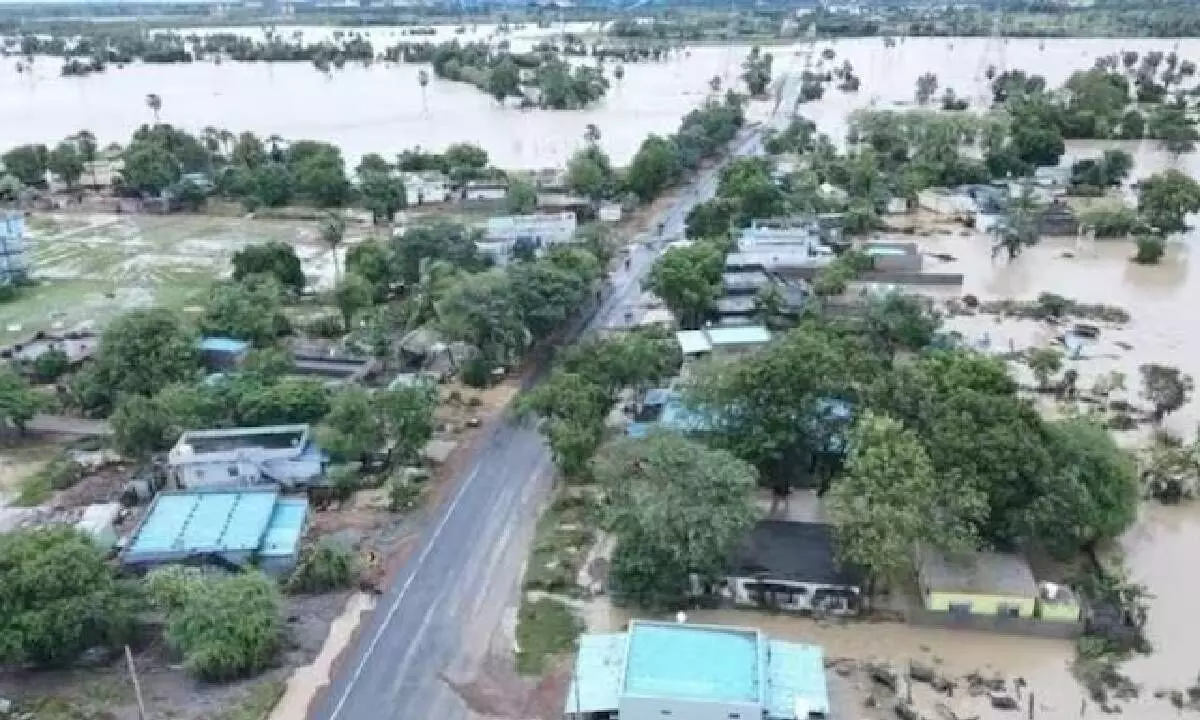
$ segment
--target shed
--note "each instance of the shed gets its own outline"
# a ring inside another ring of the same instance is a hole
[[[121,512],[121,507],[118,502],[89,505],[85,508],[80,518],[75,524],[75,528],[91,537],[98,547],[106,551],[111,550],[116,544],[118,536],[116,529],[116,524]]]
[[[952,556],[934,550],[922,550],[919,558],[918,579],[926,610],[953,614],[1016,617],[1032,617],[1035,613],[1038,595],[1038,590],[1032,570],[1025,559],[1013,553],[977,552]]]
[[[239,366],[251,349],[251,345],[248,341],[225,337],[203,337],[199,345],[204,366],[211,371],[227,370]]]
[[[735,604],[805,612],[819,611],[842,615],[857,612],[861,601],[861,574],[857,569],[839,565],[834,552],[834,541],[830,527],[822,523],[764,520],[758,522],[732,557],[728,572],[728,586]]]
[[[307,517],[307,501],[303,498],[284,498],[276,489],[170,491],[158,494],[132,534],[121,557],[122,565],[141,570],[164,564],[183,562],[205,562],[245,569],[260,560],[266,572],[284,573],[294,566]]]

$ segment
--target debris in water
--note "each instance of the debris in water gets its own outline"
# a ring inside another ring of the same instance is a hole
[[[931,683],[934,679],[935,674],[933,668],[918,662],[912,662],[910,665],[909,676],[918,682]]]
[[[1006,692],[998,691],[994,691],[990,693],[990,703],[993,708],[1005,710],[1017,710],[1019,706],[1015,698]]]

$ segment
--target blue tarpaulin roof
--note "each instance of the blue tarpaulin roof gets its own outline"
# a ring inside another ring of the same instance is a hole
[[[766,717],[772,720],[806,720],[810,714],[829,717],[829,703],[822,649],[817,646],[771,640],[768,643]]]
[[[248,341],[225,337],[205,337],[200,340],[200,350],[207,352],[213,352],[233,354],[237,354],[248,351],[251,345]]]
[[[624,694],[637,696],[715,702],[759,702],[761,698],[759,635],[756,631],[729,627],[636,621],[631,625]]]
[[[622,683],[625,673],[625,664],[628,639],[627,633],[612,633],[608,634],[585,634],[581,636],[572,681],[565,700],[564,709],[565,714],[615,711],[618,707]]]

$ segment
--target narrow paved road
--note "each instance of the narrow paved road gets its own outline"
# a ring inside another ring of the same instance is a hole
[[[482,656],[515,591],[536,523],[538,510],[552,488],[553,468],[549,453],[535,427],[529,422],[502,416],[487,429],[465,473],[434,517],[418,548],[408,560],[347,653],[335,679],[310,713],[321,720],[459,720],[467,715],[467,707],[446,680],[461,681],[456,675],[473,667]],[[644,249],[632,254],[630,267],[615,274],[612,291],[585,329],[589,330],[619,323],[641,293],[641,281],[662,249]],[[703,172],[663,215],[664,238],[682,234],[686,212],[715,193],[719,167]],[[748,129],[734,143],[735,155],[760,153],[760,132]]]

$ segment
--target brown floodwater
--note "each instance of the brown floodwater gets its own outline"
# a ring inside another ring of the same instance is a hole
[[[726,86],[734,83],[746,46],[694,47],[665,62],[626,66],[626,75],[596,107],[577,112],[521,111],[500,105],[471,86],[433,79],[423,95],[416,80],[420,65],[349,67],[326,78],[306,64],[136,65],[87,78],[59,78],[57,59],[39,58],[32,73],[17,75],[12,58],[0,62],[0,136],[5,144],[54,141],[87,126],[104,142],[121,141],[151,117],[143,101],[147,92],[163,97],[162,120],[198,131],[206,126],[327,140],[342,146],[350,159],[371,150],[389,154],[417,144],[433,150],[464,139],[484,145],[498,166],[543,167],[562,163],[579,146],[589,122],[601,128],[602,144],[618,164],[626,162],[648,132],[673,132],[680,117],[709,95],[708,79],[719,74]],[[1127,376],[1127,398],[1138,399],[1138,366],[1149,361],[1176,365],[1200,377],[1200,350],[1192,309],[1200,305],[1200,274],[1190,235],[1174,239],[1164,262],[1150,268],[1130,263],[1130,242],[1047,239],[1012,262],[992,258],[988,237],[959,231],[918,239],[926,251],[953,255],[954,262],[929,264],[966,275],[963,290],[984,299],[1031,298],[1044,291],[1126,308],[1134,318],[1122,326],[1105,325],[1100,340],[1086,348],[1084,357],[1071,363],[1085,388],[1099,375],[1118,369]],[[844,135],[847,114],[855,108],[911,103],[916,77],[928,71],[977,105],[986,98],[985,70],[990,64],[1040,73],[1056,86],[1075,70],[1090,67],[1096,57],[1124,50],[1176,50],[1183,58],[1200,59],[1200,40],[1012,40],[1003,44],[984,39],[909,39],[889,49],[878,38],[774,47],[777,75],[819,65],[819,50],[831,46],[838,55],[827,67],[849,60],[864,83],[856,95],[830,89],[823,99],[801,109],[835,138]],[[1082,693],[1068,672],[1074,648],[1067,642],[924,629],[886,624],[827,626],[791,618],[698,612],[692,619],[759,625],[780,636],[821,642],[830,656],[876,657],[899,661],[937,657],[955,674],[984,669],[1026,678],[1038,699],[1038,718],[1078,718]],[[1127,664],[1127,672],[1144,687],[1143,698],[1125,707],[1127,715],[1154,720],[1178,715],[1167,702],[1150,698],[1152,690],[1189,686],[1200,669],[1200,623],[1195,620],[1195,598],[1200,596],[1200,579],[1188,569],[1200,542],[1200,505],[1177,508],[1148,507],[1121,543],[1132,575],[1154,594],[1148,630],[1156,652]],[[977,316],[952,318],[948,323],[974,341],[986,336],[995,350],[1050,343],[1054,334],[1038,324]],[[1124,147],[1136,155],[1135,179],[1170,165],[1200,174],[1200,154],[1174,159],[1146,143],[1070,143],[1069,158],[1097,155],[1105,147]],[[1166,420],[1169,428],[1191,436],[1200,418],[1195,401]],[[400,40],[398,28],[377,28],[368,33],[383,45]],[[515,34],[514,47],[531,42],[548,31],[531,29]],[[304,28],[306,40],[331,31],[327,28]],[[975,708],[970,714],[996,715],[987,708]],[[760,115],[771,103],[759,103],[754,112]],[[487,37],[494,29],[481,27],[477,36]]]

